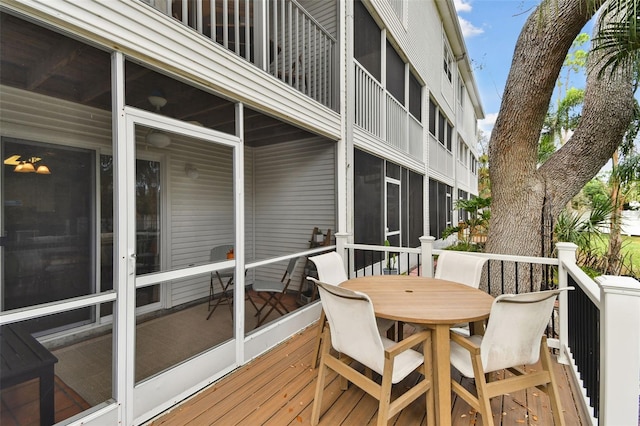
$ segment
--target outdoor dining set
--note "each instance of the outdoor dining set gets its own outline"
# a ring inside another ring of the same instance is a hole
[[[444,250],[438,259],[434,278],[405,275],[368,276],[348,279],[341,256],[334,251],[309,258],[317,267],[318,279],[307,278],[316,282],[322,303],[322,311],[312,367],[318,366],[318,376],[310,424],[317,425],[323,413],[322,400],[328,368],[341,376],[343,390],[351,382],[379,401],[377,424],[383,425],[418,398],[425,398],[427,424],[451,425],[452,391],[480,414],[484,425],[493,425],[490,401],[492,397],[536,386],[548,394],[555,425],[565,425],[559,393],[545,334],[560,289],[518,294],[503,294],[495,298],[479,288],[485,257]],[[474,380],[475,388],[470,390],[451,378],[451,365],[463,376]],[[397,389],[392,394],[392,386],[401,382],[417,370],[418,380],[410,381],[411,387],[403,385],[401,396]],[[403,324],[410,324],[416,332],[403,336]],[[495,373],[507,369],[511,374],[499,379]],[[534,364],[537,368],[522,368]]]

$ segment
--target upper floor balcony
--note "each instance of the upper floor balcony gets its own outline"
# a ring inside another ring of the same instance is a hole
[[[313,99],[334,110],[338,111],[336,62],[337,10],[335,2],[310,2],[290,0],[267,1],[237,0],[141,0],[193,29],[203,36],[220,45]]]
[[[423,161],[423,124],[411,114],[408,107],[397,100],[392,93],[388,90],[358,62],[354,60],[356,106],[355,107],[355,124],[362,129],[398,150],[420,161]]]

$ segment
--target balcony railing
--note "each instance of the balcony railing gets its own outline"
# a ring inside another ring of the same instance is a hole
[[[406,107],[400,103],[388,92],[382,86],[379,82],[358,63],[354,60],[355,68],[355,124],[364,130],[380,139],[389,145],[421,161],[423,160],[423,125],[411,115]]]
[[[583,410],[591,414],[591,424],[635,424],[638,418],[640,364],[640,283],[631,277],[604,276],[592,281],[575,263],[576,245],[558,242],[558,258],[529,257],[476,253],[489,259],[480,288],[494,295],[505,293],[505,282],[516,278],[528,284],[516,287],[515,293],[533,291],[529,283],[535,282],[541,288],[557,286],[561,288],[570,286],[576,289],[560,295],[558,305],[547,330],[549,346],[557,352],[559,362],[570,365],[574,383],[583,390]],[[337,252],[343,255],[346,260],[349,277],[369,275],[381,275],[390,256],[394,255],[401,274],[432,276],[434,271],[433,256],[442,252],[434,247],[433,237],[423,237],[421,248],[378,246],[347,243],[347,236],[339,233],[336,237]]]
[[[201,1],[185,0],[141,0],[192,28],[202,35],[219,44],[303,93],[333,110],[337,110],[336,81],[336,39],[295,0],[275,0],[266,2],[249,0],[205,0]]]

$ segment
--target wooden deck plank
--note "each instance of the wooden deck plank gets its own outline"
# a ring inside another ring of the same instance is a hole
[[[314,325],[243,367],[225,377],[152,421],[151,426],[190,425],[292,425],[309,425],[318,370],[310,367],[316,329]],[[340,390],[336,373],[329,371],[327,375],[320,425],[376,424],[378,402],[352,384],[347,391]],[[547,395],[540,391],[530,388],[529,390],[504,397],[493,398],[491,402],[496,425],[512,426],[521,424],[535,426],[553,425]],[[573,400],[572,389],[567,380],[567,373],[563,365],[553,364],[559,383],[566,424],[577,425],[588,424],[583,422]],[[396,416],[390,424],[397,426],[426,425],[426,411],[424,399],[420,398]],[[452,415],[453,426],[482,425],[482,419],[461,398],[453,398]],[[523,405],[530,408],[536,414],[537,422],[531,414],[525,418],[527,410]],[[473,387],[472,381],[466,379],[466,387]],[[522,405],[513,401],[514,396]],[[503,417],[502,411],[509,413]]]

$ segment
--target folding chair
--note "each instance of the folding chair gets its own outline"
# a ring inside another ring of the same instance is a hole
[[[291,281],[292,275],[296,267],[299,258],[296,257],[289,260],[288,265],[280,281],[255,280],[251,287],[257,294],[261,298],[266,302],[259,308],[256,307],[258,320],[256,328],[260,326],[274,310],[283,315],[289,312],[288,308],[282,303],[282,297],[285,295]],[[269,306],[266,313],[262,316],[262,311]]]
[[[211,317],[216,308],[223,302],[228,305],[233,318],[233,306],[232,299],[228,294],[229,287],[232,284],[234,275],[232,270],[225,270],[221,272],[219,271],[212,272],[210,278],[210,292],[208,306],[209,313],[207,317],[207,321]],[[227,259],[227,254],[231,252],[235,247],[232,245],[220,245],[211,249],[210,256],[210,261],[213,262]],[[219,297],[214,304],[215,297],[214,290],[214,278],[217,279],[222,289],[220,297]]]

